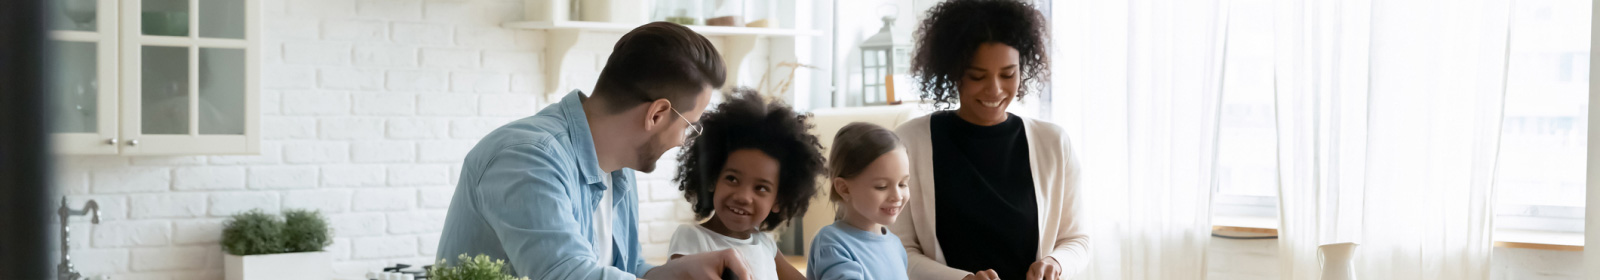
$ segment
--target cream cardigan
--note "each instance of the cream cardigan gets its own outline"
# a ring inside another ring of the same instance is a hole
[[[1039,238],[1036,258],[1054,257],[1061,265],[1063,279],[1075,276],[1086,267],[1089,259],[1089,240],[1083,225],[1083,204],[1080,197],[1079,176],[1080,169],[1067,138],[1060,127],[1050,123],[1023,117],[1025,133],[1029,146],[1030,160],[1038,208]],[[895,130],[905,145],[911,164],[911,176],[909,180],[910,199],[891,230],[900,237],[908,253],[908,273],[911,279],[960,279],[971,273],[947,266],[936,235],[933,169],[929,115],[907,121]],[[964,240],[961,242],[985,242],[982,240]]]

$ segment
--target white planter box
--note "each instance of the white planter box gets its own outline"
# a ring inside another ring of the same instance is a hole
[[[225,280],[270,280],[293,279],[319,280],[332,278],[331,255],[327,252],[304,252],[296,253],[240,256],[229,254],[225,254]]]

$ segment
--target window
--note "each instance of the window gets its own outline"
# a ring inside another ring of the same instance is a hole
[[[1217,188],[1213,190],[1216,225],[1265,227],[1276,225],[1277,201],[1277,174],[1274,81],[1274,57],[1273,2],[1269,0],[1243,0],[1232,3],[1228,25],[1227,44],[1224,72],[1217,164]],[[1263,222],[1250,223],[1237,221],[1241,217]]]
[[[1584,214],[1586,151],[1588,123],[1588,91],[1591,2],[1584,0],[1522,0],[1513,2],[1512,21],[1502,135],[1495,189],[1497,229],[1583,232]]]
[[[1569,232],[1581,232],[1584,225],[1584,205],[1588,103],[1590,2],[1581,0],[1517,0],[1513,11],[1502,134],[1495,188],[1496,212],[1495,226],[1500,229]],[[1232,225],[1240,217],[1272,218],[1276,216],[1277,192],[1274,131],[1272,2],[1260,0],[1233,2],[1229,23],[1218,159],[1218,186],[1214,191],[1214,209],[1219,225]]]

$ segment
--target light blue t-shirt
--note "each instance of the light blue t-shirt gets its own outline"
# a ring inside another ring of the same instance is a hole
[[[864,231],[849,225],[842,220],[822,228],[814,238],[808,259],[807,278],[812,280],[823,279],[831,280],[838,279],[888,280],[908,279],[907,272],[908,260],[906,252],[899,238],[885,229],[880,233]]]

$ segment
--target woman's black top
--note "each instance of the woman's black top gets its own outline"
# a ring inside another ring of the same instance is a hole
[[[936,206],[936,235],[947,263],[951,267],[974,272],[993,268],[1002,279],[1023,279],[1035,258],[1039,235],[1038,212],[1029,158],[1029,147],[1022,120],[1017,116],[1008,114],[1007,120],[994,126],[979,126],[962,119],[952,110],[931,115],[930,127]]]

